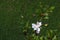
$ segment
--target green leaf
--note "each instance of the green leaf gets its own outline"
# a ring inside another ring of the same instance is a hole
[[[28,22],[27,20],[25,28],[26,27],[30,28],[29,27],[29,20]]]
[[[46,36],[43,38],[46,40],[48,40]]]
[[[49,19],[49,17],[47,16],[45,16],[44,19]]]
[[[43,14],[46,16],[48,16],[48,13]]]
[[[51,6],[50,8],[51,10],[55,9],[55,6]]]
[[[41,35],[40,40],[43,40],[43,36],[42,37]]]
[[[53,30],[50,30],[50,33],[53,34]]]
[[[53,40],[57,40],[56,34],[52,39]]]

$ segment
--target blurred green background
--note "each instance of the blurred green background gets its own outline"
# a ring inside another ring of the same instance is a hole
[[[43,2],[42,3],[44,6],[45,4],[49,6],[55,6],[55,8],[53,12],[49,14],[49,18],[48,22],[49,26],[46,28],[51,29],[57,29],[58,30],[57,33],[58,39],[60,39],[60,1],[58,0],[0,0],[0,40],[24,40],[24,36],[22,32],[22,28],[26,25],[26,22],[29,22],[30,27],[32,23],[33,22],[37,22],[35,21],[39,20],[39,17],[36,16],[40,15],[40,13],[36,13],[36,9],[39,9],[39,2]],[[35,13],[36,17],[31,16],[34,15]],[[41,11],[42,13],[42,10]],[[45,30],[46,30],[46,29],[45,28]],[[44,33],[43,32],[43,34],[44,34]]]

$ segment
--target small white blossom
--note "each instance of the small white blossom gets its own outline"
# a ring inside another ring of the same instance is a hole
[[[40,33],[40,28],[37,28],[36,33]]]
[[[40,28],[42,24],[42,22],[37,22],[36,24],[32,23],[32,27],[35,31],[36,29],[36,33],[40,33]]]

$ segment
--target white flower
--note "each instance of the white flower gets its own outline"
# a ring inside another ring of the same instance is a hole
[[[42,22],[37,22],[37,24],[32,23],[32,28],[37,31],[35,32],[38,33],[40,32],[40,28],[42,24]]]
[[[40,28],[37,28],[36,33],[40,33]]]
[[[37,22],[37,27],[41,27],[42,23],[43,22]]]
[[[42,23],[43,22],[37,22],[37,24],[32,23],[32,28],[37,28],[41,27]]]
[[[32,28],[35,28],[36,26],[36,24],[32,23]]]

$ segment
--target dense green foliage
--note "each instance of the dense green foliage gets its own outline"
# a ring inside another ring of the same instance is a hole
[[[54,11],[49,13],[49,19],[47,20],[49,25],[47,27],[43,27],[42,31],[41,31],[41,35],[45,35],[47,30],[50,30],[51,29],[51,30],[57,30],[57,31],[55,31],[56,33],[58,40],[60,39],[60,31],[59,30],[60,30],[60,2],[58,0],[46,0],[44,1],[44,0],[0,0],[0,40],[25,40],[25,37],[23,33],[23,27],[24,29],[27,29],[27,27],[30,27],[28,30],[29,30],[28,33],[32,31],[30,28],[31,28],[31,25],[32,23],[35,23],[40,20],[41,16],[40,16],[41,13],[44,13],[45,11],[44,11],[45,10],[44,7],[47,7],[47,10],[48,10],[48,8],[50,8],[51,6],[54,6],[56,8],[53,10]],[[42,2],[42,5],[39,4]],[[32,33],[28,35],[32,35]],[[45,22],[44,20],[41,20]],[[42,8],[39,7],[41,6]],[[42,10],[43,8],[44,10]],[[26,27],[26,28],[25,28]]]

